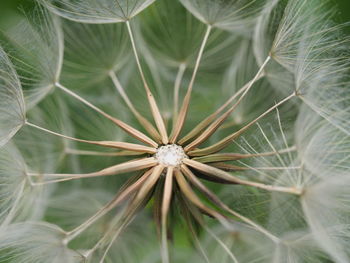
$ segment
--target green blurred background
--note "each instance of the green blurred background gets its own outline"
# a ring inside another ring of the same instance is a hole
[[[32,7],[34,0],[0,0],[0,24],[3,24],[9,20],[14,13],[19,13],[21,8],[25,10],[29,9]],[[350,22],[350,0],[333,0],[334,3],[339,6],[339,22]]]

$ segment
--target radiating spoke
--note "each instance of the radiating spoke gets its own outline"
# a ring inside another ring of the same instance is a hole
[[[158,132],[148,120],[139,113],[134,106],[125,92],[125,91],[116,75],[114,71],[110,71],[109,75],[112,80],[114,84],[114,85],[126,104],[139,122],[143,127],[151,136],[154,139],[159,143],[161,142],[161,138],[159,133]]]
[[[136,61],[141,77],[146,93],[147,97],[151,110],[154,119],[157,127],[161,136],[163,144],[167,144],[169,140],[168,141],[168,137],[166,129],[165,124],[162,117],[154,97],[149,88],[145,77],[143,72],[139,58],[134,39],[131,27],[129,21],[126,21],[126,23],[131,42],[133,50],[133,51]]]
[[[158,165],[153,169],[151,173],[147,178],[142,184],[135,196],[130,202],[129,204],[122,213],[121,218],[117,222],[117,226],[112,226],[105,234],[88,253],[87,257],[91,255],[95,251],[105,242],[110,238],[111,232],[115,232],[110,240],[108,245],[99,263],[104,263],[104,259],[115,240],[117,239],[123,229],[125,229],[132,221],[135,214],[141,205],[145,203],[146,199],[145,199],[157,181],[162,172],[164,168],[162,165]]]
[[[173,113],[173,128],[176,124],[177,118],[178,117],[179,103],[179,93],[182,80],[184,73],[186,69],[186,65],[185,63],[181,63],[179,67],[177,75],[175,80],[174,89]]]
[[[208,227],[204,226],[203,226],[206,231],[215,239],[218,243],[226,252],[230,257],[234,263],[239,263],[239,262],[232,252],[231,251],[223,241],[219,239],[215,233],[211,231]]]
[[[28,173],[28,176],[42,178],[52,178],[52,181],[36,182],[35,184],[45,184],[55,182],[60,182],[78,179],[105,176],[113,175],[130,172],[134,171],[141,170],[152,167],[158,164],[157,160],[152,157],[146,158],[126,162],[109,167],[96,172],[81,174],[56,174]]]
[[[109,250],[114,242],[118,237],[123,229],[132,222],[132,219],[137,211],[141,205],[145,203],[147,195],[149,194],[154,186],[158,180],[164,169],[164,166],[159,165],[154,168],[150,174],[142,184],[136,195],[127,207],[121,218],[121,225],[117,227],[116,231],[104,253],[99,263],[103,263],[106,256]],[[106,239],[108,236],[106,234]]]
[[[175,170],[175,177],[181,191],[188,200],[201,210],[215,218],[219,220],[223,225],[227,225],[226,220],[223,215],[222,215],[218,212],[204,205],[202,202],[195,193],[182,174],[179,170]]]
[[[102,156],[100,157],[107,156],[133,156],[141,155],[145,154],[141,152],[127,151],[108,152],[96,151],[80,150],[78,149],[66,148],[65,151],[66,154],[77,155],[97,156]]]
[[[146,199],[145,199],[159,178],[164,168],[162,165],[157,165],[153,170],[146,180],[142,184],[142,185],[136,194],[136,196],[132,199],[130,203],[126,208],[120,220],[118,220],[118,224],[121,220],[121,224],[115,229],[115,233],[110,241],[108,246],[105,251],[99,263],[104,263],[104,259],[115,240],[117,239],[121,231],[130,224],[137,211],[141,205],[145,203]],[[94,251],[108,238],[110,234],[109,232],[113,231],[113,228],[104,235],[104,236],[94,247],[91,251]]]
[[[175,143],[181,131],[185,121],[191,97],[192,90],[199,66],[203,53],[205,46],[210,34],[212,27],[208,24],[206,32],[204,37],[199,51],[194,69],[188,88],[181,107],[175,126],[174,126],[170,137],[170,141],[171,143]]]
[[[185,147],[185,151],[188,151],[192,149],[201,144],[211,136],[222,124],[231,114],[237,107],[242,101],[245,96],[246,96],[253,85],[257,80],[262,72],[269,61],[271,57],[268,57],[258,71],[254,78],[249,82],[248,86],[235,104],[234,104],[224,113],[218,118],[203,132],[191,143]]]
[[[153,187],[159,178],[164,169],[164,166],[162,165],[157,165],[154,169],[149,177],[142,187],[139,191],[135,198],[135,200],[142,200],[146,195]]]
[[[268,237],[275,242],[279,242],[279,239],[271,233],[251,220],[236,212],[230,208],[224,203],[211,191],[190,171],[187,166],[183,165],[182,164],[181,169],[193,185],[197,187],[206,197],[218,206],[229,213],[250,225],[254,227],[255,229],[264,234]]]
[[[191,205],[187,202],[185,202],[185,207],[186,205],[188,211],[193,215],[193,217],[197,223],[211,235],[213,236],[215,240],[219,243],[219,245],[223,247],[225,251],[226,251],[233,261],[233,262],[238,263],[235,256],[234,256],[230,250],[214,233],[206,226],[204,222],[200,216],[198,209],[200,209],[200,208],[196,206],[192,207],[189,206]],[[204,255],[208,262],[209,261],[205,254]]]
[[[178,141],[178,144],[183,145],[190,140],[198,135],[204,129],[208,126],[209,126],[211,122],[213,122],[222,111],[226,108],[240,95],[249,87],[250,83],[249,81],[247,84],[246,84],[239,90],[234,94],[219,108],[213,113],[207,117],[197,125],[185,136]],[[263,74],[260,74],[259,79],[263,77]]]
[[[16,198],[15,196],[14,201],[12,204],[11,209],[9,209],[8,213],[3,221],[1,222],[0,227],[0,232],[1,234],[2,230],[8,226],[14,218],[19,208],[20,203],[23,196],[23,192],[25,191],[26,181],[27,180],[24,180],[19,184],[18,189],[16,192]]]
[[[121,142],[113,141],[93,141],[80,139],[64,135],[47,129],[31,123],[26,121],[26,125],[40,130],[47,133],[66,139],[79,142],[95,145],[112,148],[116,148],[125,150],[138,152],[145,153],[149,153],[153,154],[156,153],[156,148],[154,148],[142,145],[130,143]]]
[[[216,167],[225,171],[248,171],[246,170],[253,171],[258,171],[263,170],[267,171],[286,170],[286,171],[293,170],[297,170],[301,169],[301,166],[297,166],[275,167],[276,166],[268,167],[254,167],[247,165],[243,164],[246,166],[239,166],[225,163],[221,162],[214,162],[216,163],[212,163],[209,165]]]
[[[189,152],[188,155],[193,156],[202,156],[207,155],[218,152],[229,145],[230,143],[241,135],[248,129],[253,125],[272,111],[284,103],[296,96],[296,95],[297,94],[293,93],[287,97],[272,107],[271,107],[255,119],[243,127],[239,130],[226,137],[217,143],[211,146],[204,148],[200,149],[196,149],[192,151]]]
[[[109,242],[109,243],[102,256],[99,262],[100,263],[104,263],[107,255],[113,244],[117,239],[123,230],[132,222],[135,215],[133,214],[129,215],[123,220],[123,221],[121,225],[117,227],[118,228],[114,230],[115,232],[112,238]]]
[[[222,170],[212,166],[188,159],[184,159],[183,162],[187,165],[207,175],[214,177],[215,179],[219,179],[231,182],[237,184],[245,185],[254,187],[259,188],[270,191],[283,192],[298,195],[302,194],[302,190],[295,187],[285,187],[272,185],[268,185],[256,182],[245,180],[234,176]]]
[[[209,163],[216,162],[231,161],[242,160],[240,159],[259,157],[272,156],[285,153],[288,153],[296,150],[296,146],[292,146],[292,147],[287,148],[271,152],[266,152],[251,154],[230,153],[223,153],[211,154],[206,156],[196,157],[192,159],[203,163]]]
[[[149,170],[143,174],[138,180],[130,185],[126,185],[116,196],[96,213],[88,219],[83,223],[74,229],[68,232],[67,231],[67,236],[64,241],[66,244],[75,238],[89,227],[98,220],[118,205],[125,201],[128,198],[136,191],[139,189],[152,172],[152,170]]]
[[[147,136],[129,125],[118,119],[108,114],[96,106],[86,100],[77,94],[70,90],[65,87],[59,83],[56,83],[56,86],[69,95],[80,101],[103,116],[108,119],[110,120],[122,129],[135,138],[154,147],[156,147],[159,145]]]
[[[108,229],[100,240],[96,243],[92,249],[90,249],[83,254],[86,260],[88,260],[93,254],[93,253],[103,245],[108,242],[108,244],[99,262],[100,263],[104,263],[104,260],[114,242],[119,236],[124,229],[132,222],[134,217],[134,213],[130,213],[127,209],[124,209],[115,216],[117,218],[117,222],[116,222]]]
[[[162,256],[162,262],[165,263],[169,263],[169,253],[168,249],[167,230],[167,218],[170,204],[171,200],[173,179],[173,169],[175,169],[171,166],[167,168],[167,172],[164,186],[162,203],[161,214],[161,236],[162,252],[161,250]]]

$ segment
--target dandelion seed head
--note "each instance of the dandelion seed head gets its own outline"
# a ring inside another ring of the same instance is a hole
[[[33,263],[50,263],[158,261],[164,263],[179,262],[185,257],[194,262],[286,262],[346,262],[350,262],[349,238],[350,141],[349,50],[350,38],[344,37],[341,29],[349,24],[339,25],[334,20],[337,12],[327,0],[103,0],[35,0],[38,4],[33,13],[0,32],[0,262]],[[182,245],[177,242],[169,242],[170,232],[181,239],[188,238],[193,244],[186,254],[176,252]],[[145,228],[145,220],[155,226]]]
[[[178,166],[182,163],[183,159],[187,157],[182,147],[178,145],[174,144],[170,144],[163,146],[159,147],[156,154],[155,153],[155,157],[158,161],[160,165],[161,164],[165,166],[174,166],[174,167]]]

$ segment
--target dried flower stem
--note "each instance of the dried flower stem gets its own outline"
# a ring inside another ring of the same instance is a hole
[[[173,167],[168,167],[164,186],[163,198],[162,202],[161,215],[161,231],[162,257],[163,263],[169,263],[169,253],[168,249],[167,232],[167,220],[169,208],[170,207],[171,197],[173,189]]]
[[[221,125],[236,108],[238,106],[249,91],[253,85],[258,79],[260,75],[263,71],[265,67],[270,60],[270,59],[269,55],[267,58],[259,69],[257,73],[254,77],[249,83],[247,87],[236,103],[232,106],[223,114],[218,118],[198,137],[191,143],[187,145],[184,149],[185,151],[189,151],[202,143],[210,137]]]
[[[210,200],[221,208],[243,221],[252,226],[257,230],[262,233],[264,234],[272,240],[276,242],[280,241],[279,240],[278,238],[268,231],[251,220],[234,211],[231,209],[225,204],[212,192],[190,171],[187,166],[183,165],[182,164],[181,169],[192,184],[195,186]]]
[[[196,62],[190,82],[180,110],[176,124],[173,128],[170,138],[170,143],[175,143],[181,131],[185,121],[188,110],[189,105],[192,91],[194,83],[197,73],[199,66],[203,53],[205,46],[210,34],[212,27],[208,24],[206,32],[202,41],[202,42],[197,58]]]
[[[131,27],[129,21],[126,21],[126,23],[131,42],[133,50],[133,51],[136,61],[142,80],[146,93],[147,97],[151,110],[154,119],[157,127],[161,136],[163,144],[167,144],[169,140],[168,141],[168,137],[165,125],[158,107],[153,95],[150,90],[149,88],[143,72],[139,58],[134,39]]]
[[[37,177],[63,178],[58,180],[61,182],[76,179],[87,178],[105,176],[113,175],[130,172],[144,169],[152,167],[159,163],[152,157],[148,157],[150,158],[145,158],[137,160],[130,161],[118,164],[101,170],[96,172],[81,174],[52,174],[32,173],[28,173],[28,176]],[[49,182],[44,182],[47,183]]]
[[[249,87],[250,82],[248,82],[239,90],[235,93],[220,107],[213,113],[207,117],[197,125],[185,136],[178,141],[178,144],[183,145],[190,140],[195,137],[206,127],[213,121],[215,120],[220,113],[221,112],[233,101],[242,93]],[[263,77],[263,74],[259,74],[261,75],[257,78],[259,79]]]
[[[141,187],[145,180],[149,177],[153,170],[149,170],[143,174],[137,181],[122,191],[117,194],[111,201],[104,206],[96,213],[91,217],[83,223],[74,229],[66,233],[67,236],[64,241],[65,244],[69,243],[69,242],[75,238],[95,222],[121,203]]]
[[[181,63],[179,66],[178,72],[175,80],[174,89],[174,100],[173,105],[174,103],[173,110],[173,127],[174,125],[175,127],[178,116],[179,104],[179,92],[183,76],[186,69],[186,65],[185,63]]]
[[[145,154],[140,152],[126,151],[111,152],[93,151],[83,150],[68,148],[66,148],[65,151],[66,154],[77,155],[97,156],[135,156]]]
[[[192,159],[203,163],[208,163],[226,161],[234,161],[243,159],[248,158],[260,157],[271,156],[278,154],[282,154],[291,152],[296,150],[296,146],[292,146],[287,148],[271,152],[266,152],[251,154],[230,153],[223,153],[211,154],[206,156],[196,157]]]
[[[118,119],[113,117],[94,105],[81,97],[77,94],[61,85],[60,83],[56,83],[56,86],[69,95],[75,98],[83,103],[103,116],[110,120],[129,134],[135,138],[139,140],[152,146],[157,147],[158,144],[151,139],[147,136],[129,125]]]
[[[218,152],[230,144],[235,139],[245,132],[245,131],[262,118],[266,116],[269,113],[284,103],[296,96],[295,92],[293,92],[293,93],[276,104],[267,110],[255,119],[246,125],[236,132],[228,136],[217,143],[211,146],[205,148],[193,150],[188,153],[191,156],[202,156],[207,155]]]
[[[154,153],[156,152],[156,148],[130,143],[121,142],[113,141],[93,141],[80,139],[64,135],[47,129],[31,123],[27,121],[26,125],[56,136],[74,141],[90,144],[106,147],[112,148],[116,148],[126,150],[144,153]]]
[[[232,182],[232,183],[246,185],[255,187],[270,191],[273,191],[289,193],[297,195],[299,195],[303,192],[301,190],[294,187],[284,187],[272,185],[268,185],[256,182],[241,179],[230,174],[220,169],[195,161],[188,159],[184,159],[184,163],[189,166],[194,168],[210,176]]]
[[[122,97],[124,101],[136,118],[143,128],[149,133],[151,137],[159,143],[161,140],[160,134],[158,132],[148,120],[139,113],[134,106],[125,92],[125,91],[122,86],[114,71],[109,71],[109,75],[113,82],[117,90]]]

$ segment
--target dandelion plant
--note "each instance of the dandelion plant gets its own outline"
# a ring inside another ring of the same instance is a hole
[[[350,129],[349,40],[344,31],[345,26],[336,23],[337,10],[328,1],[320,0],[99,0],[37,0],[33,11],[19,18],[0,33],[0,262],[32,263],[103,262],[271,262],[350,263]]]

